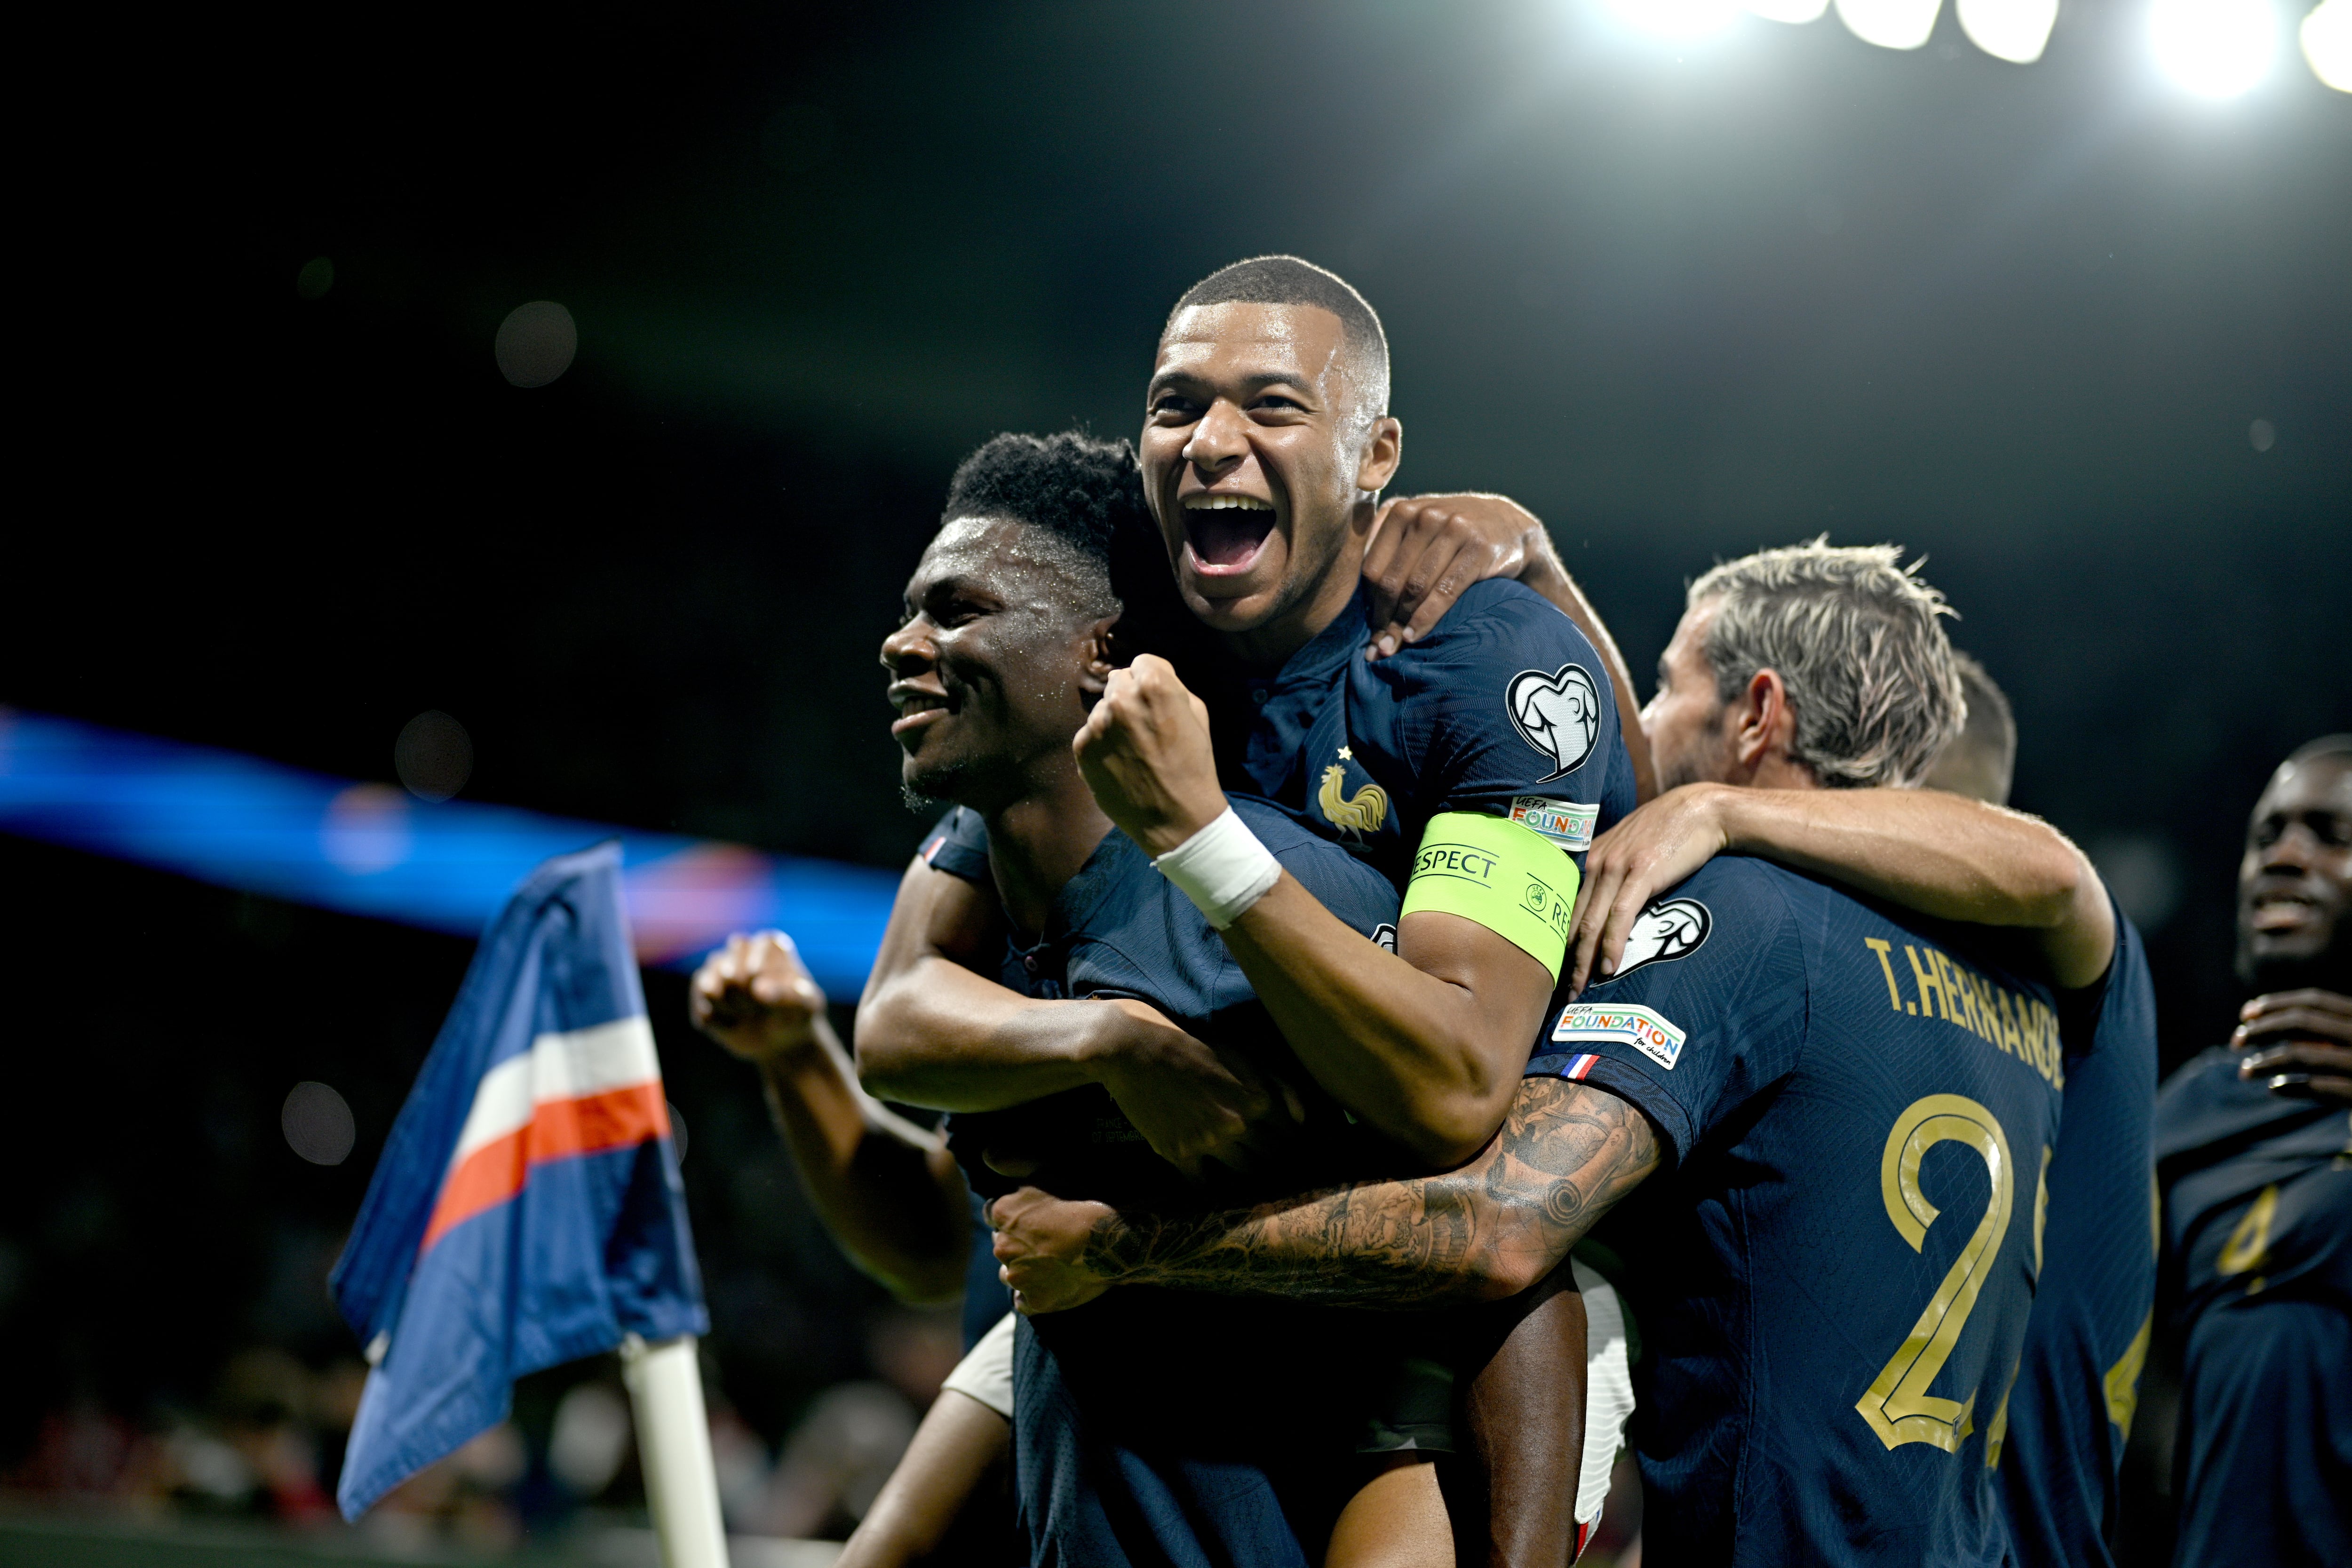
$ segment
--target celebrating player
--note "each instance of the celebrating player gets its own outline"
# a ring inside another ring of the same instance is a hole
[[[1762,707],[1760,695],[1742,691],[1770,669],[1784,684],[1794,713],[1835,707],[1820,689],[1841,660],[1822,660],[1820,635],[1797,626],[1696,612],[1717,593],[1713,574],[1692,587],[1690,631],[1707,657],[1691,668],[1692,643],[1680,640],[1661,663],[1659,700],[1643,716],[1672,788],[1601,838],[1588,865],[1588,900],[1580,907],[1575,977],[1616,972],[1629,937],[1658,923],[1650,900],[1716,852],[1757,854],[1930,915],[2014,929],[2031,937],[2063,994],[2060,1011],[2066,1048],[2062,1127],[2047,1172],[2048,1245],[2013,1390],[1999,1471],[2014,1553],[2020,1563],[2062,1568],[2111,1563],[2119,1502],[2119,1471],[2152,1324],[2156,1262],[2147,1234],[2128,1222],[2149,1192],[2156,1052],[2153,995],[2143,946],[2079,851],[2042,823],[1928,789],[1780,792],[1741,771],[1738,747],[1691,746],[1694,730],[1713,731]],[[2016,735],[2005,700],[1975,661],[1954,656],[1970,712],[1967,728],[1937,758],[1929,781],[1961,793],[2008,790]]]
[[[1641,1188],[1613,1236],[1642,1270],[1647,1384],[1635,1434],[1649,1492],[1648,1546],[1678,1561],[1998,1563],[2006,1544],[1987,1458],[2000,1438],[2039,1262],[2039,1184],[2055,1133],[2062,1066],[2054,994],[1988,931],[1899,912],[1749,858],[1713,859],[1643,915],[1610,976],[1559,1012],[1498,1142],[1457,1172],[1205,1217],[1126,1215],[1026,1190],[994,1205],[998,1253],[1030,1310],[1067,1308],[1123,1282],[1353,1302],[1487,1299],[1541,1277],[1598,1218]],[[1828,782],[1902,785],[1920,776],[1958,722],[1958,693],[1933,595],[1880,552],[1812,546],[1738,562],[1703,579],[1668,656],[1665,688],[1652,710],[1662,780],[1723,778],[1810,793]],[[2093,920],[2052,922],[2040,958],[2085,979],[2105,967]],[[1759,648],[1803,673],[1801,697]]]
[[[1194,667],[1214,695],[1228,780],[1267,795],[1403,886],[1419,848],[1459,840],[1455,879],[1433,879],[1404,910],[1393,958],[1365,944],[1277,865],[1227,802],[1203,729],[1179,795],[1155,804],[1120,795],[1105,778],[1142,760],[1121,751],[1140,731],[1123,721],[1093,724],[1083,748],[1096,797],[1202,908],[1315,1080],[1365,1123],[1431,1164],[1464,1158],[1494,1135],[1557,977],[1580,856],[1595,827],[1633,805],[1636,766],[1617,735],[1615,694],[1631,682],[1570,620],[1520,584],[1490,579],[1465,588],[1432,631],[1385,609],[1359,582],[1379,495],[1401,456],[1401,427],[1386,413],[1386,345],[1370,309],[1339,279],[1292,258],[1242,262],[1196,285],[1171,313],[1155,371],[1142,453],[1148,495],[1186,602],[1218,636],[1227,659]],[[1456,1521],[1499,1561],[1558,1561],[1599,1511],[1598,1494],[1578,1502],[1579,1401],[1586,1363],[1581,1303],[1572,1288],[1544,1294],[1509,1341],[1512,1375],[1478,1374],[1468,1406],[1470,1444],[1507,1506],[1487,1523],[1477,1498]],[[900,1101],[953,1105],[975,1062],[1003,1049],[975,1020],[980,980],[945,961],[961,933],[984,923],[985,900],[911,868],[858,1024],[859,1068],[869,1089]],[[1081,1403],[1042,1396],[1024,1503],[1041,1520],[1055,1488],[1102,1484],[1074,1468]],[[1104,1347],[1060,1323],[1023,1339],[1061,1369],[1099,1361],[1101,1376],[1052,1379],[1053,1388],[1113,1387],[1131,1346]],[[1110,677],[1119,702],[1192,704],[1166,661],[1147,658]],[[1246,1124],[1230,1117],[1195,1143],[1161,1150],[1178,1160],[1223,1157],[1240,1147]],[[1403,540],[1434,511],[1457,519],[1475,506],[1461,500],[1387,513],[1379,531]],[[1573,604],[1573,589],[1544,544],[1518,553],[1530,577]],[[976,856],[986,838],[961,820],[933,858]],[[1408,591],[1448,574],[1419,574],[1401,551],[1386,564]],[[1541,1485],[1510,1489],[1498,1478],[1514,1462],[1542,1475]]]
[[[2253,809],[2239,868],[2238,974],[2253,992],[2229,1042],[2196,1057],[2165,1084],[2156,1114],[2168,1287],[2185,1341],[2176,1471],[2180,1510],[2176,1564],[2227,1568],[2352,1562],[2352,939],[2344,923],[2352,895],[2352,736],[2336,734],[2301,747],[2276,770]]]

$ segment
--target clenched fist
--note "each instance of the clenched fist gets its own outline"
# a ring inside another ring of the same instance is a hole
[[[1108,686],[1072,743],[1083,774],[1105,815],[1154,858],[1174,849],[1228,809],[1218,784],[1206,706],[1182,685],[1171,663],[1149,654],[1110,675]]]
[[[767,1061],[814,1046],[817,1023],[824,1017],[826,999],[798,956],[793,939],[780,931],[767,931],[750,935],[735,934],[697,971],[689,988],[689,1017],[695,1026],[737,1056],[754,1062]]]

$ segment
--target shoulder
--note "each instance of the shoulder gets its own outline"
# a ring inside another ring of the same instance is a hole
[[[1416,643],[1369,668],[1376,670],[1391,663],[1405,670],[1418,664],[1471,665],[1512,662],[1539,662],[1549,654],[1563,659],[1593,659],[1592,646],[1572,621],[1554,605],[1516,581],[1497,579],[1480,582],[1466,589],[1443,619]]]
[[[1594,998],[1654,996],[1678,992],[1706,994],[1709,1005],[1736,1010],[1738,997],[1758,998],[1759,988],[1801,994],[1804,985],[1804,948],[1791,896],[1802,892],[1803,879],[1765,861],[1724,855],[1654,900],[1635,920],[1615,974],[1590,988]]]
[[[918,848],[919,857],[933,869],[975,882],[989,883],[993,876],[989,862],[989,841],[984,823],[978,814],[960,805],[951,808],[933,826]]]
[[[2238,1078],[2238,1054],[2222,1046],[2214,1046],[2191,1058],[2167,1079],[2158,1090],[2155,1112],[2156,1157],[2160,1162],[2259,1128],[2278,1118],[2279,1100],[2263,1088]]]

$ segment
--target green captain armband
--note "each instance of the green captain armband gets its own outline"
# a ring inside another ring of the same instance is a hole
[[[1491,930],[1542,962],[1557,983],[1562,967],[1580,874],[1575,863],[1552,842],[1520,823],[1475,813],[1455,812],[1438,815],[1427,826],[1403,899],[1402,915],[1430,910],[1456,915]]]

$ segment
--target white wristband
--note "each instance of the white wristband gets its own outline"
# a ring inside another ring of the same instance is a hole
[[[1218,817],[1174,849],[1154,860],[1156,868],[1196,905],[1215,930],[1224,931],[1278,881],[1282,871],[1279,863],[1230,806]]]

